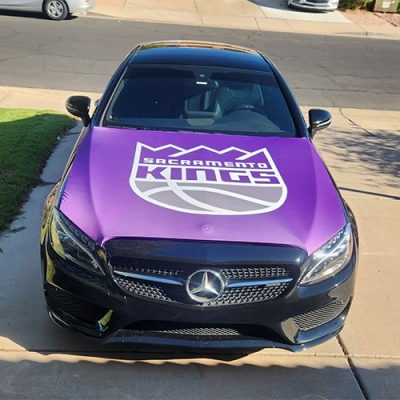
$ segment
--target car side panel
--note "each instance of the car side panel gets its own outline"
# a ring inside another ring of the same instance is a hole
[[[10,0],[8,1],[0,0],[0,7],[6,9],[18,10],[23,11],[42,11],[42,0]]]
[[[0,0],[0,9],[6,9],[20,11],[34,11],[39,12],[43,11],[43,6],[44,0]],[[87,0],[89,1],[81,0],[65,0],[68,7],[69,13],[82,13],[87,11],[95,6],[95,0]]]

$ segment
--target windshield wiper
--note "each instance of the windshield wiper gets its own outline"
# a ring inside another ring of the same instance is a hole
[[[150,130],[152,129],[144,126],[131,126],[126,124],[107,121],[103,121],[103,125],[104,127],[117,128],[135,130]]]

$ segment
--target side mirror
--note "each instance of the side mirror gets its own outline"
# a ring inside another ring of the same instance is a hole
[[[315,135],[316,131],[323,129],[327,127],[331,124],[332,120],[331,114],[328,111],[320,109],[310,109],[308,115],[309,113],[309,123],[310,125],[308,129],[311,139]]]
[[[67,99],[65,106],[68,112],[77,117],[81,118],[83,122],[84,126],[88,126],[91,120],[89,114],[91,99],[85,96],[72,96]]]

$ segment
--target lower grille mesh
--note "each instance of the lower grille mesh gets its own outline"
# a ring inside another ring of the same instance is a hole
[[[85,322],[94,323],[101,319],[106,314],[108,310],[102,307],[89,302],[71,294],[60,289],[52,285],[47,285],[46,290],[48,297],[53,303],[55,307],[60,309],[65,312]]]
[[[277,335],[265,327],[254,325],[204,325],[192,323],[185,323],[165,321],[139,321],[125,328],[146,334],[147,333],[152,334],[156,333],[169,335],[196,336],[212,337],[213,336],[245,336],[254,337],[272,340],[277,340]]]
[[[335,319],[337,317],[344,311],[348,304],[351,298],[346,298],[340,301],[332,303],[322,308],[306,313],[295,316],[293,319],[296,325],[300,330],[307,331],[315,328]]]
[[[152,326],[148,324],[143,326],[134,326],[135,330],[142,331],[149,331],[167,334],[179,335],[192,336],[239,336],[240,334],[237,330],[229,327],[215,327],[205,326],[205,327],[185,325],[183,324],[175,326],[167,326],[167,324],[163,325],[159,323],[156,325]]]

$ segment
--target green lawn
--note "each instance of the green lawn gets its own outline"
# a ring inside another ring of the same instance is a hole
[[[51,111],[26,110],[22,109],[6,109],[0,108],[0,231],[8,228],[13,219],[18,213],[21,206],[26,200],[31,189],[40,182],[40,174],[57,141],[58,136],[75,125],[75,121],[66,115]]]

